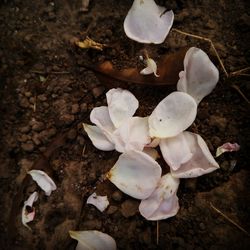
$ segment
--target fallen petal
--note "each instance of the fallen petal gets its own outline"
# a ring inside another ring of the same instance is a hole
[[[127,194],[137,199],[145,199],[150,196],[156,187],[161,175],[161,168],[159,164],[150,156],[142,152],[138,151],[128,151],[130,152],[123,153],[115,164],[113,168],[109,171],[107,175],[108,179],[122,191]]]
[[[92,142],[95,147],[101,150],[106,151],[110,151],[115,149],[115,148],[114,144],[110,141],[108,139],[104,134],[101,129],[96,126],[93,126],[83,123],[84,130],[85,130]]]
[[[33,180],[39,185],[42,190],[44,190],[46,195],[49,196],[50,196],[51,192],[55,190],[57,188],[54,182],[44,171],[38,170],[32,170],[27,173],[30,174]]]
[[[109,90],[106,94],[108,106],[108,109],[110,117],[115,127],[117,128],[122,124],[129,118],[133,116],[139,105],[139,103],[135,96],[130,92],[128,90],[124,90],[119,88],[115,89],[113,89]]]
[[[33,203],[38,200],[38,194],[37,192],[33,192],[29,197],[24,203],[24,205],[22,209],[22,223],[23,225],[31,230],[31,228],[26,224],[29,223],[31,221],[33,221],[35,214],[35,209],[33,207]],[[28,207],[32,208],[32,211],[30,212],[27,211],[27,207]]]
[[[116,250],[116,243],[114,239],[110,236],[107,234],[94,230],[90,230],[88,231],[69,231],[70,237],[78,241],[77,245],[76,250],[95,250]]]
[[[146,61],[147,67],[140,71],[140,74],[146,75],[154,73],[155,76],[158,77],[160,76],[157,73],[157,67],[156,63],[153,59],[149,58],[147,58]]]
[[[219,74],[218,70],[215,66],[211,61],[206,53],[200,49],[193,47],[187,51],[184,61],[184,71],[179,74],[180,78],[177,84],[177,90],[180,91],[185,92],[192,96],[196,100],[197,104],[206,96],[212,92],[216,85],[219,79]]]
[[[143,152],[147,154],[155,160],[159,158],[160,158],[160,156],[157,150],[153,148],[145,147],[143,150]]]
[[[99,196],[94,192],[93,194],[89,196],[87,200],[87,204],[91,204],[95,206],[98,210],[102,212],[108,207],[109,203],[108,198],[107,200],[107,196]]]
[[[157,5],[153,0],[134,0],[133,4],[126,17],[124,23],[124,30],[127,36],[131,39],[141,43],[152,43],[159,44],[163,42],[168,34],[172,26],[174,18],[174,14],[173,11],[164,12],[167,10],[166,9]]]
[[[211,172],[219,168],[218,164],[213,157],[208,148],[204,140],[197,134],[186,131],[174,137],[161,140],[160,145],[161,150],[163,157],[168,164],[170,168],[172,176],[176,178],[191,178],[200,176]]]
[[[179,209],[179,207],[178,198],[176,194],[178,189],[179,183],[179,179],[175,178],[169,173],[162,177],[157,187],[153,193],[146,199],[141,201],[140,205],[139,206],[139,210],[142,216],[146,218],[148,220],[162,220],[176,215]]]
[[[197,112],[197,105],[194,99],[189,95],[185,93],[181,92],[173,92],[160,102],[149,117],[149,126],[150,136],[153,137],[164,138],[171,137],[175,136],[180,133],[186,129],[192,124],[195,119]]]
[[[216,157],[217,157],[224,153],[224,152],[228,152],[239,151],[240,149],[240,145],[236,143],[230,143],[228,142],[226,143],[221,146],[217,148],[216,153]]]

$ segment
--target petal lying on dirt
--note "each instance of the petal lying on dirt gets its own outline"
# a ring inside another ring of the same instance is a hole
[[[46,195],[49,196],[50,196],[51,192],[55,190],[57,188],[54,182],[44,171],[38,170],[32,170],[27,173],[30,174],[32,178],[39,186],[42,190],[44,190]]]
[[[240,145],[236,143],[232,143],[228,142],[226,143],[221,146],[217,148],[216,153],[216,157],[217,157],[224,153],[224,152],[228,152],[239,151],[240,149]]]
[[[161,175],[161,168],[159,164],[150,156],[142,152],[138,151],[128,151],[130,152],[123,153],[113,167],[107,174],[108,179],[122,191],[127,194],[137,199],[145,199],[150,196],[156,187]]]
[[[149,117],[149,126],[150,136],[152,137],[165,138],[175,136],[180,133],[186,129],[192,124],[195,119],[197,112],[197,105],[194,99],[189,95],[185,93],[181,92],[173,92],[160,102]]]
[[[26,227],[31,230],[31,228],[26,224],[29,223],[31,221],[33,221],[35,214],[35,209],[33,208],[33,204],[38,198],[38,194],[37,192],[33,192],[29,197],[24,203],[24,205],[22,209],[22,224]],[[27,211],[27,207],[29,207],[33,210],[30,212]]]
[[[179,178],[191,178],[200,176],[211,172],[219,168],[218,164],[213,157],[208,148],[204,140],[197,134],[186,131],[172,138],[168,138],[160,141],[160,146],[163,157],[170,167],[171,173],[174,177]]]
[[[130,92],[127,90],[116,88],[117,89],[112,89],[107,92],[106,94],[108,106],[109,114],[112,121],[115,127],[117,128],[127,119],[133,116],[137,109],[139,105],[139,103],[135,96]]]
[[[92,142],[95,147],[101,150],[106,151],[110,151],[115,149],[115,145],[111,142],[108,139],[104,134],[101,129],[96,126],[94,126],[83,123],[84,130],[85,130]]]
[[[154,148],[158,146],[160,142],[161,139],[159,138],[151,138],[151,142],[145,146],[147,147]]]
[[[160,158],[160,156],[157,150],[153,148],[147,147],[146,146],[143,150],[143,152],[147,154],[153,158],[155,160],[159,158]]]
[[[156,63],[153,59],[149,58],[147,58],[146,61],[147,67],[140,71],[140,74],[146,75],[154,73],[155,76],[158,77],[160,76],[157,73],[157,67]]]
[[[88,250],[92,249],[99,250],[113,250],[117,249],[115,240],[110,236],[107,234],[94,230],[90,230],[88,231],[69,231],[70,237],[78,241],[77,245],[76,250]]]
[[[179,209],[179,207],[178,198],[176,194],[178,189],[179,183],[179,179],[175,178],[169,173],[162,177],[157,187],[153,193],[146,199],[141,201],[140,205],[139,206],[139,210],[142,216],[146,218],[148,220],[159,220],[166,219],[168,218],[176,215]]]
[[[108,207],[109,203],[108,198],[107,200],[107,196],[98,196],[95,192],[89,196],[86,203],[89,204],[91,204],[95,206],[98,210],[102,212]]]
[[[131,117],[114,132],[115,142],[115,146],[117,151],[119,152],[123,152],[127,151],[134,150],[142,151],[145,145],[149,143],[151,139],[149,135],[148,118],[146,117],[143,118],[139,117]]]
[[[192,96],[196,100],[197,104],[214,89],[219,79],[219,71],[211,61],[206,53],[200,49],[193,47],[187,51],[184,61],[184,71],[179,74],[180,78],[177,84],[177,90],[180,91],[185,92]]]
[[[141,43],[152,43],[159,44],[163,42],[168,34],[172,26],[174,18],[174,13],[171,11],[165,12],[166,8],[158,6],[153,0],[134,0],[133,4],[126,17],[124,23],[124,30],[127,36],[131,39]]]

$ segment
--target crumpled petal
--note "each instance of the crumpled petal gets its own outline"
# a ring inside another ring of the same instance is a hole
[[[179,183],[179,179],[175,178],[169,173],[162,177],[157,187],[153,193],[146,199],[141,201],[140,205],[139,206],[139,210],[142,216],[146,218],[148,220],[159,220],[166,219],[168,218],[176,215],[179,209],[179,207],[178,198],[176,194],[178,189]]]
[[[149,126],[150,136],[153,137],[164,138],[171,137],[175,136],[180,133],[186,129],[192,124],[195,119],[197,112],[197,105],[194,99],[189,95],[185,93],[181,92],[173,92],[170,94],[160,102],[149,117]]]
[[[120,127],[127,119],[133,116],[137,109],[139,105],[139,103],[135,96],[130,92],[127,90],[122,89],[118,88],[113,88],[106,93],[106,96],[108,105],[108,109],[111,120],[116,128]]]
[[[172,10],[165,13],[166,8],[159,6],[152,0],[134,0],[133,4],[126,17],[124,23],[124,30],[127,36],[131,39],[141,43],[150,43],[159,44],[163,42],[168,34],[172,26],[174,18],[174,14]]]
[[[192,47],[187,52],[184,59],[184,71],[179,73],[180,78],[177,84],[177,90],[180,91],[185,92],[192,96],[196,100],[197,104],[214,89],[219,79],[219,71],[211,61],[206,53],[200,49]]]
[[[38,193],[37,192],[33,192],[29,197],[24,203],[24,205],[22,209],[22,224],[26,227],[31,230],[31,228],[26,224],[29,223],[31,221],[33,221],[35,214],[35,209],[33,207],[33,203],[37,201],[38,197]],[[28,212],[26,208],[29,207],[32,209],[32,212]]]
[[[32,170],[27,173],[30,174],[33,180],[39,185],[42,190],[44,190],[46,195],[49,196],[50,196],[51,192],[55,190],[57,188],[54,182],[44,171],[38,170]]]
[[[107,234],[94,230],[90,230],[88,231],[69,231],[70,237],[78,241],[78,243],[76,249],[77,250],[115,250],[117,249],[115,240],[110,236]]]
[[[108,179],[122,191],[127,194],[137,199],[145,199],[150,196],[156,187],[161,175],[162,170],[159,164],[150,156],[142,152],[138,151],[128,151],[130,152],[123,153],[113,167],[107,174]]]
[[[151,58],[147,58],[146,61],[147,67],[140,71],[140,74],[146,75],[154,73],[155,76],[158,77],[160,76],[157,73],[157,66],[156,62],[152,59]]]
[[[202,137],[197,134],[186,131],[172,138],[162,139],[160,143],[160,147],[163,157],[170,167],[171,173],[175,178],[191,178],[200,176],[211,172],[219,168],[218,164],[213,157],[208,148],[205,142]]]
[[[95,147],[101,150],[106,151],[110,151],[115,149],[115,147],[114,143],[108,140],[108,139],[102,131],[101,129],[96,126],[94,126],[83,123],[84,130],[85,130],[92,142]]]
[[[89,204],[91,204],[95,206],[98,210],[102,212],[108,207],[109,203],[108,198],[107,200],[107,196],[98,196],[95,192],[89,196],[86,203]]]
[[[151,139],[149,135],[148,118],[146,117],[143,118],[139,117],[131,117],[114,132],[113,136],[115,143],[115,147],[118,152],[123,152],[127,151],[134,150],[142,151],[145,145],[149,143]]]
[[[240,145],[236,143],[232,143],[228,142],[226,143],[221,146],[217,148],[216,153],[216,157],[217,157],[224,153],[224,152],[228,152],[239,151],[240,149]]]

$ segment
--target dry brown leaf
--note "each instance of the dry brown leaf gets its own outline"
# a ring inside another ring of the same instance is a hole
[[[106,48],[106,45],[96,42],[90,38],[88,37],[87,36],[85,40],[81,42],[82,41],[76,41],[75,44],[79,47],[84,49],[88,49],[90,48],[102,51],[105,46]]]

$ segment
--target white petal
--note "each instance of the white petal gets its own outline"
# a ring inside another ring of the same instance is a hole
[[[22,224],[31,230],[31,228],[26,224],[28,223],[34,219],[35,214],[35,210],[36,209],[32,208],[33,206],[33,204],[36,200],[37,202],[38,197],[38,193],[37,192],[33,192],[29,197],[24,203],[24,205],[22,209]],[[27,205],[28,206],[33,209],[32,210],[32,212],[28,213],[28,211],[26,209]]]
[[[33,180],[39,185],[42,190],[44,190],[46,195],[49,196],[50,196],[51,192],[55,190],[57,188],[54,182],[44,171],[38,170],[32,170],[27,173],[30,174]]]
[[[84,130],[85,130],[92,142],[95,147],[101,150],[106,151],[114,150],[115,148],[114,144],[110,141],[108,139],[104,134],[101,129],[96,126],[93,126],[86,124],[83,123]]]
[[[185,92],[192,96],[196,100],[197,104],[214,89],[219,79],[219,74],[218,70],[211,61],[205,52],[198,48],[192,47],[187,52],[185,56],[184,63],[184,72],[181,72],[179,80],[177,84],[177,90],[180,91]]]
[[[204,140],[197,134],[185,131],[181,134],[175,137],[161,140],[160,146],[163,157],[170,167],[171,173],[174,177],[179,178],[191,178],[200,176],[211,172],[219,168],[218,163],[214,159],[207,146]]]
[[[225,152],[231,152],[240,150],[240,145],[236,143],[232,143],[228,142],[226,143],[221,146],[217,148],[216,153],[216,157],[217,157],[224,153]]]
[[[133,116],[139,105],[138,101],[134,95],[130,92],[127,90],[125,90],[118,88],[117,89],[113,89],[109,90],[106,94],[108,106],[109,114],[112,121],[115,127],[117,128],[122,124],[129,118]]]
[[[148,118],[146,117],[143,118],[139,117],[131,117],[115,131],[113,136],[115,137],[115,146],[117,151],[119,152],[123,152],[131,150],[135,150],[142,151],[145,145],[149,143],[151,140],[149,135]]]
[[[173,92],[160,102],[149,117],[149,125],[150,133],[151,137],[165,138],[174,136],[180,133],[186,129],[192,124],[195,119],[197,112],[197,105],[194,99],[189,95],[185,93],[181,92]]]
[[[146,199],[153,192],[156,187],[161,175],[161,168],[159,164],[151,157],[143,152],[137,151],[128,151],[130,152],[123,153],[115,164],[113,168],[109,171],[108,176],[109,180],[114,184],[122,191],[127,194],[135,198],[140,199]]]
[[[156,63],[153,59],[149,58],[146,59],[147,67],[142,70],[141,70],[140,74],[146,75],[154,73],[155,76],[158,77],[160,76],[157,73],[157,67]]]
[[[102,212],[108,207],[109,203],[108,198],[107,200],[107,196],[99,196],[94,192],[93,194],[89,196],[87,200],[87,204],[91,204],[95,206],[98,210]]]
[[[179,207],[178,198],[176,194],[178,189],[179,183],[179,179],[174,178],[169,172],[168,174],[167,174],[163,176],[162,177],[157,187],[153,193],[146,199],[141,201],[139,208],[140,214],[148,220],[159,220],[166,219],[168,218],[176,215],[179,209]]]
[[[163,42],[168,34],[172,26],[174,18],[174,14],[173,11],[164,12],[166,9],[157,5],[153,0],[135,0],[125,19],[124,24],[124,30],[127,36],[131,39],[141,43],[152,43],[159,44]]]
[[[78,241],[78,246],[77,244],[76,250],[115,250],[116,248],[116,243],[114,239],[110,236],[107,234],[94,230],[91,230],[87,231],[69,231],[70,237]]]

